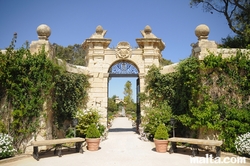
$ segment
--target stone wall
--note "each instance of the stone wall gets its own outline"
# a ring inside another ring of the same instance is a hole
[[[197,57],[199,60],[203,60],[209,53],[214,53],[215,55],[219,55],[221,54],[223,58],[234,56],[236,55],[237,51],[241,51],[242,53],[246,53],[250,51],[247,49],[228,48],[218,48],[218,46],[216,42],[214,41],[208,40],[208,36],[210,32],[210,30],[208,26],[204,24],[200,24],[202,25],[197,26],[195,30],[195,35],[197,36],[198,40],[196,43],[192,43],[191,46],[192,47],[191,52],[191,56]],[[163,74],[175,72],[175,67],[178,66],[178,63],[175,63],[175,64],[164,66],[161,72]]]

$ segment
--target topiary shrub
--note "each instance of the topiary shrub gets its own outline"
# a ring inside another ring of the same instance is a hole
[[[87,138],[100,138],[101,135],[96,125],[95,124],[91,124],[88,128],[87,130],[86,137]]]
[[[167,140],[169,137],[167,129],[167,128],[163,123],[161,124],[157,127],[154,137],[154,138],[160,140]]]

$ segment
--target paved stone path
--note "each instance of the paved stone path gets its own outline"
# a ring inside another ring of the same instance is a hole
[[[198,166],[211,165],[219,165],[217,164],[196,164],[190,163],[190,150],[188,153],[182,152],[173,154],[165,153],[159,153],[155,152],[154,148],[154,144],[151,142],[145,142],[140,140],[138,135],[132,127],[132,122],[125,117],[119,117],[114,120],[113,125],[110,130],[108,135],[108,139],[102,142],[101,142],[99,151],[91,152],[86,150],[83,154],[79,153],[75,153],[73,149],[69,150],[63,151],[62,157],[54,156],[52,152],[47,153],[40,155],[40,159],[41,160],[37,161],[31,156],[19,159],[17,161],[13,161],[2,163],[0,161],[0,166],[66,166],[162,166],[166,165],[173,166],[178,166],[182,165],[189,166],[194,165]],[[220,166],[223,165],[227,166],[238,165],[236,164],[219,164]],[[240,165],[250,165],[248,164],[237,164]]]

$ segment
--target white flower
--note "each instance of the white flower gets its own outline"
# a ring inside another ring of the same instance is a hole
[[[0,159],[3,158],[4,158],[8,157],[13,156],[16,151],[13,146],[12,144],[13,140],[14,139],[7,134],[0,133]]]
[[[246,154],[250,155],[250,132],[247,133],[239,136],[238,136],[235,141],[235,146],[238,152],[243,153],[241,154]]]

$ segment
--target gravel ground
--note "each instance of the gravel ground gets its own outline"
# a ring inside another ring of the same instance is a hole
[[[108,139],[102,142],[98,151],[93,152],[85,150],[83,154],[79,153],[75,153],[75,149],[64,149],[62,153],[62,157],[54,156],[53,152],[49,152],[40,154],[40,160],[36,161],[31,155],[21,156],[12,159],[4,160],[0,161],[0,166],[68,166],[133,166],[162,166],[166,165],[173,166],[179,166],[183,165],[188,166],[194,165],[199,166],[209,165],[232,166],[237,166],[250,165],[250,163],[242,164],[226,163],[228,164],[217,164],[209,162],[207,163],[197,163],[195,164],[190,161],[192,158],[190,149],[181,148],[177,153],[172,154],[166,153],[157,153],[154,148],[154,144],[151,142],[145,142],[140,140],[138,134],[136,134],[131,122],[125,117],[119,117],[114,120],[112,126],[109,131]],[[205,152],[201,152],[196,158],[200,161],[204,161]],[[214,159],[210,161],[215,162]]]

